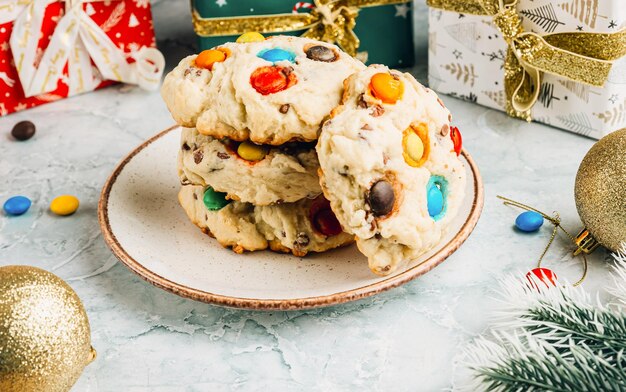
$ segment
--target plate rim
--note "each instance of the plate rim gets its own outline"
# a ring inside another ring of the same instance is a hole
[[[383,280],[360,287],[326,295],[291,299],[262,299],[221,295],[183,285],[170,280],[152,271],[130,256],[120,243],[113,232],[109,220],[108,207],[109,195],[119,176],[129,162],[144,149],[154,142],[172,131],[182,127],[174,125],[151,137],[132,150],[129,154],[120,161],[106,181],[102,189],[98,205],[98,221],[105,242],[117,259],[133,272],[154,286],[182,297],[210,304],[234,308],[253,310],[303,310],[340,304],[365,298],[402,285],[428,272],[440,264],[459,248],[469,237],[476,225],[481,215],[484,203],[484,191],[482,178],[476,164],[470,154],[463,148],[461,153],[467,161],[474,178],[474,186],[476,190],[468,218],[456,235],[437,252],[421,263],[406,270],[401,273]]]

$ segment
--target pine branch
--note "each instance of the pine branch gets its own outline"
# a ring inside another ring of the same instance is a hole
[[[623,242],[619,250],[612,255],[615,260],[615,264],[613,266],[613,285],[607,289],[618,301],[617,305],[623,308],[626,308],[626,242]]]

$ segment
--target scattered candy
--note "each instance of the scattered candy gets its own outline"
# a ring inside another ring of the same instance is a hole
[[[460,155],[460,154],[462,147],[462,139],[461,134],[458,128],[453,126],[451,127],[450,128],[450,136],[453,142],[454,146],[454,152],[458,155],[456,156]]]
[[[77,210],[79,206],[79,200],[75,196],[69,195],[63,195],[57,197],[53,199],[50,205],[50,209],[54,214],[64,216],[73,214]]]
[[[392,211],[395,201],[395,194],[392,185],[385,180],[378,180],[370,189],[367,199],[370,206],[375,216],[383,216],[388,214]]]
[[[24,196],[14,196],[5,201],[3,207],[4,210],[7,215],[18,216],[23,214],[30,208],[31,204],[31,200]]]
[[[222,62],[226,60],[228,54],[224,50],[211,49],[202,51],[195,59],[195,64],[197,67],[212,70],[213,65],[218,62]]]
[[[516,218],[515,222],[515,226],[520,230],[524,232],[534,232],[538,230],[544,224],[544,219],[542,215],[534,211],[527,211],[522,213]]]
[[[331,49],[325,46],[320,45],[316,45],[310,47],[305,51],[307,58],[315,61],[328,62],[334,62],[337,58],[337,54]]]
[[[535,268],[530,271],[526,274],[526,278],[530,284],[535,290],[540,290],[535,281],[538,280],[542,282],[548,289],[550,286],[556,286],[557,276],[550,269],[544,268]]]
[[[11,134],[16,140],[23,141],[30,139],[34,135],[36,131],[36,127],[32,122],[28,121],[19,121],[12,129]]]
[[[427,185],[427,207],[429,215],[436,221],[440,220],[445,215],[446,207],[445,199],[447,191],[447,181],[443,177],[433,175],[430,179]]]
[[[423,165],[429,157],[430,147],[427,124],[421,123],[416,126],[411,126],[404,131],[403,142],[403,156],[407,164],[414,167],[419,167]]]
[[[265,50],[258,54],[258,57],[262,58],[267,61],[274,63],[282,61],[287,61],[294,62],[295,58],[295,54],[286,50],[278,48],[272,48],[274,49]]]
[[[264,66],[256,69],[252,74],[249,82],[256,91],[263,95],[268,95],[282,91],[290,87],[296,83],[296,78],[291,68],[272,66]]]
[[[403,96],[403,84],[401,80],[395,78],[390,73],[376,73],[371,79],[371,86],[372,94],[377,98],[388,104],[394,104]]]
[[[238,37],[236,41],[238,43],[245,43],[260,42],[265,40],[265,37],[261,34],[257,32],[247,32]]]
[[[329,201],[322,196],[319,196],[312,204],[309,213],[309,218],[314,229],[323,235],[330,236],[336,235],[341,233],[342,229],[340,224],[330,207]]]
[[[226,198],[226,193],[219,192],[215,191],[212,187],[208,186],[205,191],[203,198],[203,202],[206,208],[211,211],[216,211],[221,209],[230,203]]]
[[[262,160],[267,154],[267,148],[263,146],[258,145],[248,141],[244,141],[238,146],[237,150],[237,154],[242,158],[248,161],[252,161],[254,162]]]

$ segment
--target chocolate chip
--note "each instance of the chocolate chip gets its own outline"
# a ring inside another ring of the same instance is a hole
[[[364,124],[361,128],[361,130],[373,130],[373,128],[368,124]]]
[[[12,128],[11,134],[14,138],[20,141],[24,141],[29,139],[35,134],[36,128],[32,122],[28,121],[20,121]]]
[[[194,200],[197,200],[198,198],[197,194],[195,193],[193,193],[193,196]]]
[[[294,245],[297,246],[306,246],[309,244],[310,240],[308,236],[304,232],[300,232],[301,233],[298,233],[295,242],[294,240]]]
[[[400,76],[394,73],[391,73],[392,78],[395,80],[399,80],[400,78]]]
[[[188,76],[191,72],[191,70],[192,69],[189,68],[185,69],[183,76],[184,74],[184,77]]]
[[[285,231],[281,231],[281,235],[283,238],[286,237],[286,232]]]
[[[193,155],[194,161],[196,164],[200,164],[202,162],[203,158],[203,151],[199,149],[195,151]]]
[[[449,122],[453,119],[452,118],[451,114],[448,114],[448,120]]]
[[[367,196],[367,200],[375,216],[382,216],[386,215],[392,211],[395,201],[395,194],[392,185],[388,182],[384,180],[380,180],[371,187]]]
[[[320,45],[316,45],[311,47],[306,50],[306,54],[307,58],[315,61],[328,62],[332,62],[336,60],[337,56],[335,52],[331,49],[325,46]]]
[[[369,107],[368,103],[366,102],[364,98],[364,94],[360,94],[360,95],[357,101],[357,105],[359,108],[366,109]]]
[[[449,132],[450,128],[448,124],[444,124],[441,129],[440,132],[442,136],[447,136]]]
[[[289,111],[290,107],[290,104],[284,104],[280,106],[279,111],[280,113],[285,114]]]
[[[374,117],[378,117],[384,114],[385,110],[382,106],[378,105],[374,105],[370,114]]]
[[[183,142],[182,148],[183,150],[188,151],[191,149],[189,145],[185,142],[184,144]]]
[[[283,67],[280,72],[286,77],[288,77],[294,70],[294,68],[292,67]]]
[[[227,153],[221,152],[217,152],[217,154],[218,158],[222,159],[226,160],[224,159],[229,159],[230,157],[231,156]]]
[[[202,69],[197,69],[195,73],[197,77],[198,76],[201,76],[202,74]]]

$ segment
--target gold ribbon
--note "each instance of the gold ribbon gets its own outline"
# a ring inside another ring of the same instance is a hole
[[[542,73],[553,74],[577,82],[600,87],[606,82],[613,62],[626,54],[626,29],[613,33],[568,32],[543,35],[524,31],[516,8],[518,0],[426,0],[430,7],[467,14],[492,16],[494,25],[499,29],[508,46],[505,62],[505,94],[507,98],[506,110],[509,115],[530,121],[530,110],[537,100],[541,84]]]
[[[355,26],[359,8],[408,3],[412,0],[314,0],[315,7],[308,13],[295,14],[291,13],[251,16],[214,18],[202,18],[194,8],[192,14],[195,33],[202,37],[239,35],[251,31],[263,33],[280,33],[307,30],[302,36],[331,43],[335,43],[352,56],[356,55],[360,42],[353,30]]]

